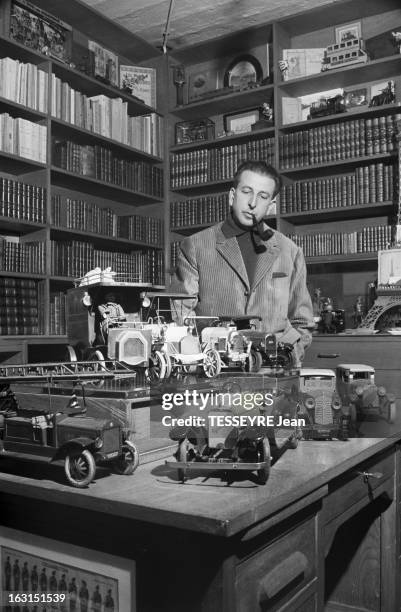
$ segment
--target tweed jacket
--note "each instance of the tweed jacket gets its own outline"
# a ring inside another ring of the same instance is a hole
[[[312,304],[306,284],[306,267],[302,250],[289,239],[276,230],[266,243],[266,251],[258,255],[256,269],[251,287],[238,243],[235,237],[226,238],[221,229],[223,222],[212,227],[186,238],[180,246],[175,286],[175,290],[198,296],[197,300],[186,300],[181,303],[182,318],[194,312],[198,315],[253,315],[262,317],[261,327],[264,331],[275,333],[280,340],[299,346],[298,357],[302,356],[304,349],[311,343],[311,331],[314,326]]]

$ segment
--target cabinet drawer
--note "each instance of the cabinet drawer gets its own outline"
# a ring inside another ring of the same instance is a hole
[[[236,590],[237,610],[242,611],[248,610],[254,612],[267,609],[276,610],[292,597],[316,576],[315,531],[315,518],[310,518],[292,530],[285,533],[276,541],[262,549],[240,563],[237,568],[236,583]]]
[[[311,346],[307,350],[305,355],[304,366],[309,367],[310,366],[335,369],[337,363],[366,363],[380,370],[395,370],[399,371],[398,358],[400,347],[400,342],[399,338],[379,337],[375,336],[367,337],[362,337],[354,336],[350,337],[332,336],[327,335],[324,338],[318,337],[313,338]]]
[[[394,456],[390,455],[381,459],[374,458],[357,466],[352,470],[343,478],[333,481],[329,488],[329,497],[327,502],[325,515],[328,521],[340,514],[361,500],[366,499],[366,503],[369,503],[369,491],[373,491],[394,475]],[[378,477],[370,477],[368,483],[364,481],[363,472],[375,474]]]

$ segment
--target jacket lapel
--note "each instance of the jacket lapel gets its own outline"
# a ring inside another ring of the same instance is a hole
[[[270,239],[266,244],[266,251],[258,255],[255,273],[252,288],[254,290],[264,277],[271,269],[280,252],[280,249],[277,240],[276,235],[273,235]]]
[[[249,281],[244,262],[236,238],[234,237],[226,239],[221,231],[216,242],[216,249],[242,281],[246,288],[249,290]]]

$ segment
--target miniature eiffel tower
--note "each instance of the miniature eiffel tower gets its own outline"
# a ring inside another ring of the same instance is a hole
[[[397,218],[393,242],[389,250],[378,252],[379,273],[378,278],[378,285],[376,293],[376,298],[374,303],[358,327],[360,329],[373,330],[378,328],[378,323],[381,316],[390,309],[394,309],[398,307],[400,313],[399,318],[401,320],[401,274],[394,269],[394,265],[397,260],[400,264],[396,268],[401,269],[401,193],[400,187],[401,183],[401,118],[397,122],[398,161]],[[390,271],[387,278],[381,278],[382,263],[385,259],[390,259]]]

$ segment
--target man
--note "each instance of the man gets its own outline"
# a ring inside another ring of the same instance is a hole
[[[125,314],[123,308],[117,301],[115,294],[113,292],[106,294],[104,303],[98,305],[97,310],[98,319],[97,332],[97,342],[100,344],[107,344],[108,332],[109,327],[115,327],[118,323],[126,320]]]
[[[178,260],[176,289],[199,297],[184,302],[184,318],[195,311],[197,315],[253,315],[262,317],[261,328],[267,332],[275,333],[278,340],[293,344],[296,361],[299,365],[305,349],[311,343],[311,331],[314,326],[312,304],[306,285],[306,267],[302,250],[289,239],[279,232],[270,229],[264,220],[274,210],[274,199],[281,187],[281,178],[275,169],[264,162],[248,160],[242,163],[235,174],[233,186],[229,193],[230,215],[225,221],[185,239],[180,246]]]

